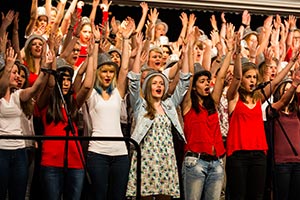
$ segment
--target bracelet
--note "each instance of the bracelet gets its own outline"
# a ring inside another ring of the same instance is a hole
[[[239,77],[233,77],[237,80],[241,80],[241,78]]]
[[[221,60],[216,60],[217,63],[221,63]]]
[[[251,59],[255,59],[257,57],[255,56],[250,56]]]
[[[250,26],[244,23],[242,23],[242,25],[248,27],[246,26]]]
[[[100,40],[95,40],[95,44],[100,44]]]
[[[291,28],[290,27],[289,32],[293,32],[297,29],[295,28]]]

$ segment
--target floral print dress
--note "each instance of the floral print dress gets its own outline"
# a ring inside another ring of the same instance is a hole
[[[141,196],[159,195],[168,195],[176,198],[180,198],[179,180],[176,160],[173,141],[173,137],[171,129],[171,122],[166,115],[157,114],[154,119],[152,126],[143,140],[140,145],[141,149]],[[137,164],[136,152],[134,152],[132,158],[128,184],[127,189],[127,196],[136,196],[136,162]]]

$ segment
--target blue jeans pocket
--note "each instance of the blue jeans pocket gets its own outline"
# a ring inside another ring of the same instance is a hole
[[[192,168],[196,166],[198,161],[198,158],[194,157],[186,156],[184,160],[184,163],[185,167],[190,168]]]

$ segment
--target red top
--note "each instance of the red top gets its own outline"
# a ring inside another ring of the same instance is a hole
[[[28,79],[29,85],[30,86],[32,86],[38,77],[40,75],[30,72]]]
[[[227,138],[227,155],[230,156],[234,151],[243,150],[262,150],[266,152],[268,148],[267,144],[266,139],[263,120],[262,115],[261,102],[257,100],[255,107],[251,109],[249,108],[239,99],[233,112],[230,117],[229,126],[229,130]]]
[[[58,167],[64,167],[64,157],[65,141],[59,140],[44,140],[42,144],[42,154],[41,165],[45,166]],[[46,115],[48,107],[44,108],[41,112],[44,128],[44,135],[49,136],[66,136],[66,133],[64,129],[67,125],[67,121],[65,122],[59,122],[56,126],[54,122],[52,122],[49,124],[46,123]],[[70,140],[68,143],[68,168],[82,169],[83,167],[82,163],[80,159],[80,155],[76,146],[75,140]],[[64,118],[67,119],[65,109],[61,108]],[[75,130],[75,134],[77,137],[77,126],[73,121],[73,125]],[[79,141],[77,141],[80,151],[82,151],[81,146]],[[71,132],[68,133],[72,136]]]
[[[292,55],[293,51],[291,47],[287,50],[286,54],[285,61],[289,62],[292,57]]]
[[[38,74],[36,74],[30,71],[28,67],[28,65],[26,61],[25,60],[23,64],[27,67],[27,68],[29,72],[29,75],[28,80],[29,86],[32,86],[38,77]]]
[[[206,153],[212,155],[220,156],[224,154],[225,150],[220,129],[220,126],[218,118],[218,113],[216,112],[213,114],[209,115],[206,109],[199,105],[200,111],[198,115],[192,107],[184,117],[184,131],[187,142],[185,146],[185,152],[190,151],[200,153]],[[213,148],[215,151],[214,153]]]
[[[88,52],[87,53],[88,46],[85,46],[81,45],[80,52],[79,56],[75,64],[76,67],[79,67],[85,60],[87,58]]]

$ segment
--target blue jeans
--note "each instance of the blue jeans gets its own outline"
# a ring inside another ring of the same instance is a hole
[[[69,168],[65,172],[64,168],[58,167],[51,167],[41,166],[41,179],[43,199],[46,200],[60,200],[62,193],[65,200],[80,200],[84,179],[85,174],[83,169],[73,169]]]
[[[9,199],[16,200],[24,200],[26,192],[27,184],[28,171],[27,156],[25,149],[18,149],[16,150],[0,150],[0,200],[4,200],[8,190]]]
[[[226,166],[227,180],[228,192],[228,196],[230,200],[262,200],[264,196],[265,183],[266,175],[266,156],[263,151],[253,150],[246,151],[245,149],[240,151],[235,151],[232,155],[227,157]]]
[[[275,167],[275,193],[277,198],[274,199],[278,200],[288,200],[299,199],[300,195],[300,191],[299,187],[300,183],[300,163],[285,163],[281,164],[276,164]]]
[[[93,199],[98,200],[104,200],[108,199],[117,200],[121,200],[125,199],[129,170],[129,160],[128,155],[116,156],[111,156],[99,154],[91,152],[88,152],[87,157],[87,167],[91,178],[92,184],[92,193]]]
[[[183,181],[185,200],[219,200],[222,188],[224,176],[224,168],[222,159],[217,160],[208,162],[201,159],[195,157],[185,156],[182,169]]]

